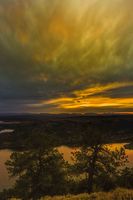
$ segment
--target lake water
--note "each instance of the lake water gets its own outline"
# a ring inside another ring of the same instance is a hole
[[[13,133],[15,131],[12,129],[4,129],[0,131],[0,134],[7,133]]]
[[[59,152],[64,154],[64,159],[70,162],[72,162],[72,158],[70,157],[72,157],[71,152],[75,152],[75,151],[79,149],[77,148],[71,148],[66,146],[62,146],[60,147],[59,148]],[[129,164],[128,164],[130,167],[133,166],[133,150],[126,149],[126,155],[128,155]],[[113,150],[118,149],[119,149],[125,145],[125,143],[121,143],[123,144],[114,144],[108,145],[109,148]]]
[[[14,182],[11,178],[10,180],[5,166],[5,162],[10,158],[11,152],[10,150],[1,150],[0,153],[0,190],[2,190],[2,189],[10,187],[13,183]]]
[[[1,150],[0,153],[0,190],[2,190],[2,189],[10,187],[14,182],[13,179],[10,179],[7,172],[5,165],[6,160],[8,160],[9,159],[12,152],[9,150]],[[57,149],[61,152],[59,153],[63,153],[64,157],[64,159],[70,162],[72,162],[71,156],[71,152],[75,152],[77,149],[78,148],[71,148],[66,146],[62,146]],[[129,165],[130,167],[133,166],[133,150],[128,150],[127,148],[126,153],[128,155],[129,161]],[[124,145],[125,144],[113,144],[108,146],[110,147],[108,148],[114,149],[118,149]]]

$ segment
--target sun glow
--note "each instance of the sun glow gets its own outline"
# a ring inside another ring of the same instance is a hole
[[[54,106],[58,109],[67,110],[74,110],[82,108],[106,108],[110,107],[119,108],[133,108],[133,98],[131,97],[125,97],[121,98],[115,97],[109,97],[107,94],[107,92],[118,89],[128,86],[132,86],[133,84],[132,82],[122,83],[116,83],[118,82],[110,84],[104,85],[97,85],[93,87],[81,90],[75,91],[74,91],[68,96],[61,97],[53,99],[42,101],[37,104],[31,105],[34,107],[42,107],[47,105]]]

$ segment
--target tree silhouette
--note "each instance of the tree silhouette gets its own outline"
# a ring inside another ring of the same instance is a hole
[[[107,145],[106,145],[101,141],[105,141],[102,138],[101,134],[97,133],[94,133],[91,139],[91,143],[92,143],[89,147],[85,145],[82,146],[78,151],[74,152],[72,157],[73,159],[73,163],[72,168],[74,169],[73,172],[79,175],[81,175],[82,179],[85,178],[87,183],[88,193],[91,193],[93,190],[94,182],[95,178],[102,176],[104,174],[109,177],[117,175],[122,166],[124,166],[127,161],[127,157],[125,153],[125,149],[124,148],[113,150],[109,149]]]
[[[50,144],[48,140],[48,138],[44,138],[40,137],[38,138],[32,138],[32,144],[29,145],[33,148],[29,150],[22,152],[14,152],[6,163],[9,174],[13,177],[17,177],[17,178],[13,192],[18,197],[26,200],[27,199],[31,199],[35,200],[45,195],[51,195],[60,194],[64,191],[65,187],[66,169],[66,164],[64,160],[62,155],[54,148]]]

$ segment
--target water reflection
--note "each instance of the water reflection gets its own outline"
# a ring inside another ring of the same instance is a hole
[[[12,129],[4,129],[0,131],[0,134],[5,133],[13,133],[15,131]]]
[[[75,151],[79,149],[77,148],[71,148],[66,146],[62,146],[58,148],[59,152],[64,154],[64,159],[71,163],[72,162],[71,153],[71,152],[75,152]],[[133,150],[131,149],[126,149],[126,155],[128,155],[128,159],[129,161],[128,166],[132,167],[133,165]],[[121,143],[116,144],[111,144],[107,146],[113,150],[118,149],[120,149],[122,146],[123,148],[126,143]]]
[[[5,125],[5,124],[9,125],[16,124],[20,124],[20,122],[16,121],[11,122],[13,121],[0,121],[0,125]]]
[[[133,167],[133,149],[127,149],[125,150],[126,154],[127,156],[128,154],[128,158],[129,162],[128,165],[129,167]],[[117,149],[115,148],[120,149],[121,147],[125,147],[123,146],[127,144],[125,143],[121,143],[123,144],[113,144],[108,146],[113,150]]]
[[[2,190],[2,189],[10,187],[13,183],[14,181],[11,179],[9,179],[7,171],[5,165],[6,160],[8,160],[9,159],[12,152],[9,150],[1,150],[0,153],[0,190]],[[77,150],[79,149],[77,148],[71,148],[66,146],[62,146],[58,148],[59,152],[62,153],[63,153],[64,157],[65,160],[69,162],[72,162],[71,153],[76,151]],[[129,164],[128,164],[131,168],[133,165],[133,150],[130,150],[126,149],[126,155],[127,153],[129,160]],[[109,145],[109,148],[114,149],[118,149],[124,146],[126,144],[122,143],[124,144],[115,144]]]
[[[9,150],[1,150],[0,153],[0,190],[2,190],[2,189],[10,187],[13,183],[14,181],[9,178],[5,165],[6,160],[7,160],[9,159],[12,152]]]

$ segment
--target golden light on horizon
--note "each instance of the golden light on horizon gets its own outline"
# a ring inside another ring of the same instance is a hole
[[[74,109],[83,107],[87,107],[87,108],[91,107],[96,108],[111,107],[128,108],[133,108],[133,98],[116,98],[100,97],[97,97],[93,98],[87,98],[82,100],[81,99],[79,103],[78,101],[77,103],[73,101],[74,102],[61,104],[58,106],[64,109]]]
[[[104,108],[108,107],[117,108],[133,108],[133,97],[122,97],[124,98],[116,97],[109,97],[109,96],[105,94],[110,91],[122,88],[128,86],[132,86],[133,84],[132,82],[119,83],[117,82],[115,83],[113,83],[105,85],[99,85],[82,90],[73,91],[69,96],[65,96],[40,102],[36,104],[32,104],[31,106],[36,107],[42,107],[47,105],[51,106],[54,105],[57,109],[68,110],[74,110],[82,108]]]

